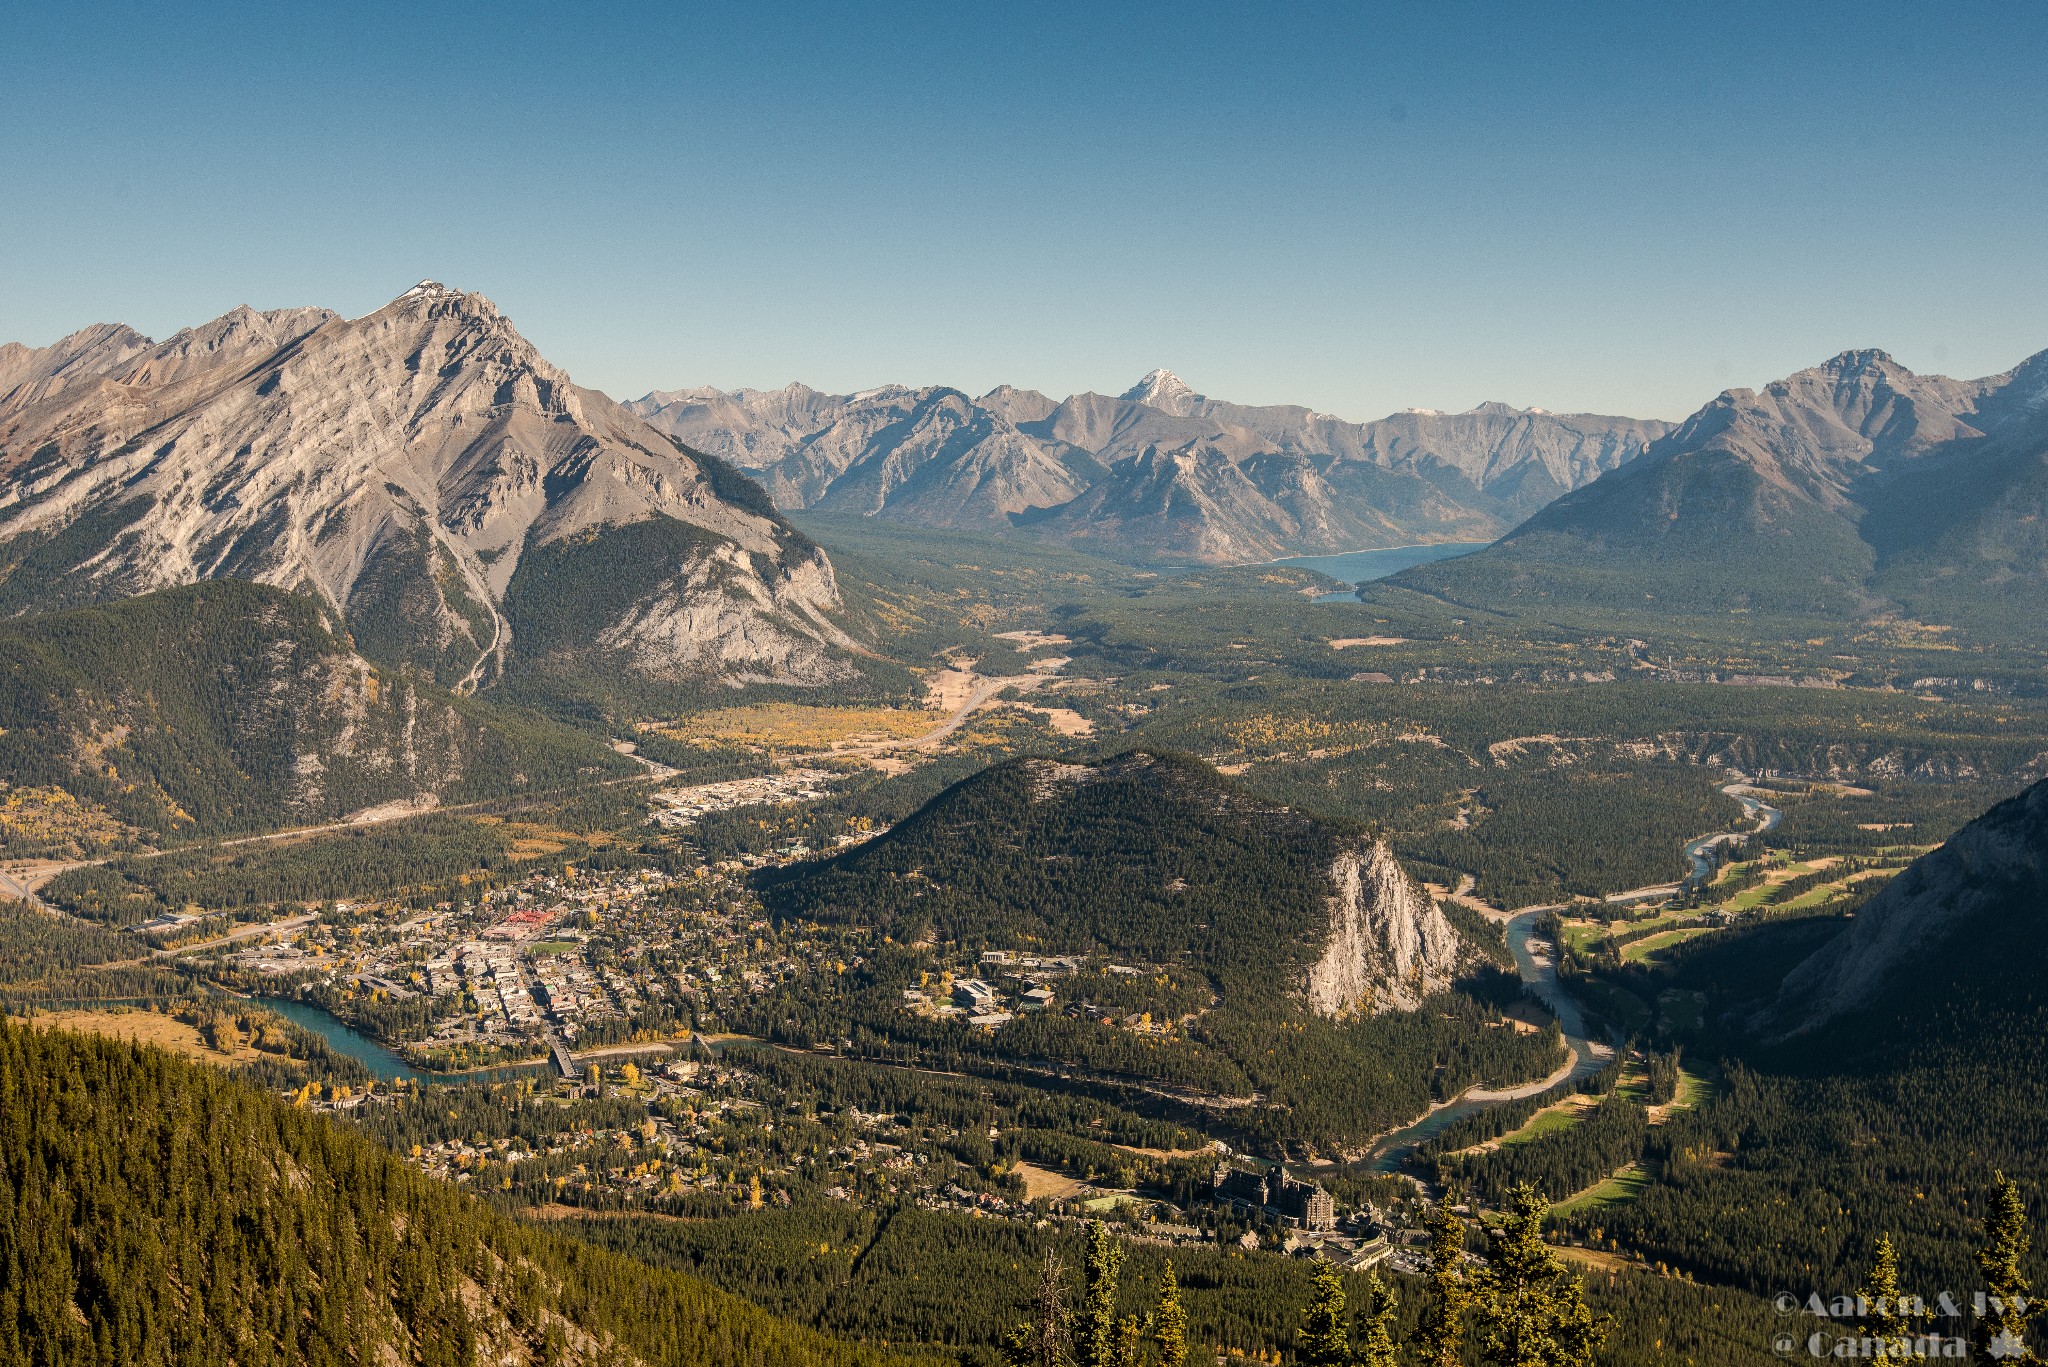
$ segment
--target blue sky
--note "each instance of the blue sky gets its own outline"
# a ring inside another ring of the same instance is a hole
[[[1500,5],[370,5],[34,6],[15,0],[0,56],[0,338],[43,344],[86,322],[117,318],[159,336],[242,303],[368,311],[425,275],[489,294],[577,380],[620,396],[692,384],[860,388],[888,381],[1117,391],[1160,364],[1219,398],[1301,403],[1359,420],[1411,405],[1461,409],[1483,400],[1677,418],[1728,385],[1756,385],[1851,346],[1883,346],[1913,368],[1976,376],[2048,346],[2048,9],[2042,4]]]

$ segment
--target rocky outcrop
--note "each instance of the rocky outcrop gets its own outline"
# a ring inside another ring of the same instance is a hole
[[[1385,845],[1377,842],[1343,852],[1329,870],[1334,889],[1328,900],[1329,931],[1320,956],[1308,971],[1304,992],[1308,1006],[1318,1014],[1331,1018],[1417,1009],[1428,995],[1448,987],[1464,956],[1463,944],[1435,902],[1413,884]]]
[[[352,321],[319,309],[235,312],[155,345],[125,329],[89,329],[50,348],[0,353],[0,544],[41,550],[0,589],[0,611],[106,600],[211,578],[238,577],[317,594],[375,659],[415,666],[442,684],[469,691],[498,679],[521,649],[503,605],[520,565],[537,551],[656,521],[674,524],[698,552],[604,618],[573,623],[585,643],[626,642],[625,663],[652,676],[814,683],[847,673],[848,641],[831,622],[840,598],[825,554],[792,531],[746,478],[656,432],[601,394],[581,388],[539,355],[487,298],[425,281],[377,311]]]
[[[1940,847],[1914,862],[1856,915],[1849,928],[1796,967],[1784,980],[1778,1003],[1762,1024],[1779,1032],[1801,1033],[1874,1001],[1883,992],[1905,980],[1914,966],[1957,934],[1978,932],[1996,937],[2002,916],[2041,916],[2048,908],[2048,783],[2042,781],[1971,822]]]

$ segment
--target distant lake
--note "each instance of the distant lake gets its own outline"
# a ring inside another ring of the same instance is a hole
[[[1491,542],[1454,542],[1359,551],[1337,555],[1295,557],[1279,560],[1275,564],[1305,568],[1354,585],[1387,577],[1414,566],[1465,555],[1481,549]],[[1353,600],[1350,592],[1319,596],[1318,601]]]

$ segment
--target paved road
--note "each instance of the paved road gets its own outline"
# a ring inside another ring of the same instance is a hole
[[[319,913],[306,913],[276,921],[246,925],[222,936],[172,949],[155,951],[159,957],[177,957],[272,933],[282,933],[302,928],[319,920]]]

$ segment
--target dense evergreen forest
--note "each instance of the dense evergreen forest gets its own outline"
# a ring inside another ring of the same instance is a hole
[[[369,1140],[216,1071],[123,1043],[8,1024],[0,1029],[0,1362],[49,1364],[357,1363],[368,1357],[428,1364],[517,1363],[794,1364],[885,1361],[882,1356],[824,1339],[682,1274],[664,1272],[509,1219],[455,1188],[417,1174]]]
[[[1309,819],[1242,793],[1196,760],[1137,752],[1093,768],[1030,760],[1001,763],[948,791],[881,839],[815,867],[797,866],[762,879],[765,902],[779,918],[830,921],[859,920],[909,944],[926,938],[1060,954],[1106,952],[1153,964],[1189,964],[1231,999],[1271,998],[1312,961],[1327,930],[1328,869],[1343,846],[1363,833]]]
[[[514,867],[510,840],[499,828],[455,816],[424,816],[404,821],[308,838],[128,857],[69,870],[51,881],[41,895],[54,906],[93,921],[119,927],[192,906],[228,912],[263,908],[275,903],[319,903],[341,897],[376,896],[442,888],[461,876],[501,874]]]
[[[1879,1233],[1893,1234],[1910,1277],[1920,1284],[1959,1285],[1970,1273],[1968,1226],[1993,1173],[2002,1170],[2034,1194],[2048,1189],[2048,1110],[2037,1082],[2048,1063],[2048,1015],[2035,984],[2048,957],[2048,934],[2038,907],[2019,907],[1959,931],[1880,1002],[1813,1035],[1775,1045],[1743,1029],[1749,1015],[1773,998],[1785,972],[1809,953],[1822,926],[1792,921],[1679,956],[1658,981],[1707,995],[1708,1030],[1689,1052],[1724,1056],[1726,1084],[1722,1095],[1650,1132],[1645,1154],[1661,1176],[1631,1205],[1574,1218],[1574,1224],[1705,1279],[1755,1289],[1831,1282],[1872,1258]],[[2036,1241],[2048,1236],[2036,1210]]]
[[[1130,980],[1062,979],[1061,995],[1117,1016],[1144,1009],[1172,1029],[1148,1033],[1104,1029],[1098,1020],[1051,1012],[1022,1019],[990,1038],[902,1014],[902,991],[920,984],[917,956],[885,947],[854,973],[784,985],[752,1003],[739,1022],[751,1031],[797,1044],[846,1036],[857,1054],[956,1066],[963,1056],[1082,1066],[1092,1074],[1165,1083],[1205,1096],[1259,1096],[1266,1102],[1232,1121],[1265,1140],[1332,1143],[1387,1127],[1478,1081],[1540,1077],[1558,1058],[1556,1035],[1525,1036],[1488,1027],[1495,1006],[1519,990],[1493,962],[1498,942],[1475,938],[1469,981],[1425,1011],[1331,1021],[1303,1010],[1295,996],[1329,929],[1330,868],[1340,850],[1369,839],[1358,827],[1318,820],[1241,792],[1197,760],[1135,751],[1092,767],[1032,760],[1004,762],[947,791],[883,837],[828,860],[773,871],[760,879],[766,907],[784,922],[858,923],[901,945],[932,940],[1053,954],[1102,953],[1129,959]]]

